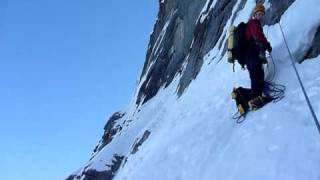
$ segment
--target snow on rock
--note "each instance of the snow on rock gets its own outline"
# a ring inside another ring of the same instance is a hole
[[[282,26],[285,35],[287,39],[290,50],[292,51],[298,61],[302,60],[302,59],[305,54],[307,49],[311,47],[312,40],[317,30],[320,25],[320,18],[319,13],[320,5],[319,1],[311,0],[306,0],[302,1],[295,1],[289,8],[282,17],[280,22]],[[280,30],[277,23],[275,29]],[[303,14],[307,9],[307,14],[303,16]],[[272,41],[280,41],[273,38]],[[283,40],[279,42],[283,44]]]

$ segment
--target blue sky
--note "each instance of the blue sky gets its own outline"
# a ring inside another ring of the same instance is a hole
[[[92,151],[103,133],[103,127],[108,117],[114,112],[126,107],[132,96],[136,82],[141,72],[148,43],[158,9],[158,1],[144,0],[133,1],[113,0],[97,0],[93,1],[85,0],[53,0],[49,1],[31,0],[1,0],[0,5],[0,139],[0,150],[1,154],[0,165],[0,179],[13,180],[53,180],[60,179],[68,175],[85,163],[89,158]]]

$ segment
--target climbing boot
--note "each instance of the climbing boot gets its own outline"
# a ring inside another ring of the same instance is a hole
[[[236,99],[237,97],[237,88],[233,88],[233,92],[232,90],[231,95],[232,99]]]
[[[238,104],[237,107],[238,111],[241,115],[245,113],[245,111],[244,107],[240,104]]]
[[[254,111],[260,108],[261,106],[262,108],[263,101],[263,97],[261,96],[259,96],[254,98],[248,102],[249,108],[253,111]]]
[[[231,95],[232,99],[236,99],[235,100],[240,98],[244,98],[244,95],[242,91],[243,91],[243,88],[241,87],[235,88],[234,86],[232,93],[231,91]]]
[[[263,93],[262,94],[262,95],[255,98],[254,98],[248,102],[249,108],[254,111],[260,108],[266,104],[272,101],[273,99],[273,98]]]
[[[246,113],[249,107],[248,106],[248,102],[246,94],[248,90],[244,88],[240,87],[236,88],[233,88],[233,92],[232,90],[231,95],[232,99],[234,99],[236,103],[236,106],[238,111],[241,115]]]

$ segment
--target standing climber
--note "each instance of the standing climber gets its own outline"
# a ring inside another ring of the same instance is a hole
[[[250,109],[256,109],[261,107],[264,103],[264,101],[269,98],[263,93],[263,89],[265,84],[264,77],[263,63],[266,63],[265,54],[266,49],[271,54],[272,48],[265,36],[261,25],[261,21],[265,13],[265,8],[262,4],[258,3],[253,10],[252,15],[250,19],[247,23],[246,30],[247,49],[246,56],[246,62],[250,77],[251,81],[251,97],[249,103]]]
[[[272,48],[265,36],[261,25],[261,21],[265,13],[265,8],[262,4],[258,3],[253,10],[250,19],[246,24],[242,22],[236,27],[231,26],[229,30],[228,45],[228,62],[233,63],[236,59],[243,68],[246,66],[249,72],[250,77],[251,81],[251,89],[241,87],[233,88],[233,91],[231,93],[232,99],[235,99],[238,111],[240,113],[240,117],[245,115],[248,109],[255,110],[261,107],[272,100],[274,99],[266,93],[262,93],[266,84],[264,80],[264,76],[263,63],[267,62],[265,54],[266,50],[271,54]]]

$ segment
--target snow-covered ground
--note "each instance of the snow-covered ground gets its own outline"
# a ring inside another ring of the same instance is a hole
[[[273,47],[273,53],[276,69],[266,68],[266,72],[276,70],[275,82],[286,86],[285,98],[276,103],[270,103],[256,112],[250,112],[243,123],[238,124],[232,119],[232,115],[237,111],[234,101],[230,98],[230,93],[233,87],[238,86],[250,87],[250,80],[247,71],[242,71],[237,65],[236,72],[232,73],[232,65],[228,64],[224,54],[223,61],[218,62],[220,51],[216,48],[206,55],[205,62],[200,73],[178,100],[176,90],[180,78],[178,75],[167,89],[161,89],[157,95],[137,110],[133,100],[122,120],[131,119],[132,121],[125,126],[121,133],[89,162],[90,166],[98,170],[105,170],[105,157],[111,157],[115,152],[126,155],[128,159],[125,165],[120,168],[114,179],[119,180],[216,180],[320,180],[320,135],[313,120],[294,72],[278,26],[277,24],[270,27],[264,27],[264,32],[268,31],[268,37]],[[296,0],[280,19],[291,50],[296,58],[301,58],[309,46],[317,28],[320,24],[320,3],[316,0]],[[311,102],[318,117],[320,117],[320,56],[297,65]],[[152,133],[135,154],[129,154],[135,139],[142,136],[146,129]],[[236,22],[246,21],[255,2],[249,0],[243,11],[239,12]],[[308,10],[308,15],[302,15]],[[224,32],[228,32],[226,27]]]

